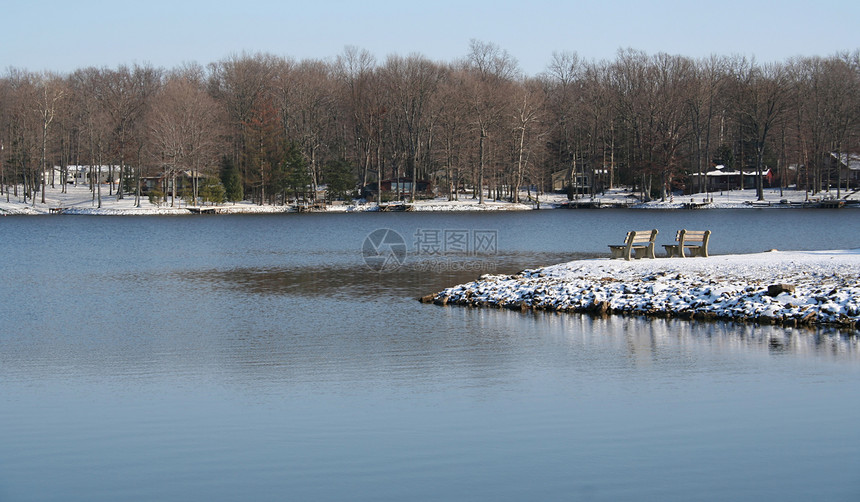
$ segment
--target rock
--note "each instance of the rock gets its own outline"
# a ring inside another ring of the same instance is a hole
[[[774,325],[778,324],[782,320],[773,316],[762,315],[756,319],[759,324],[766,325]]]
[[[803,316],[798,322],[801,324],[807,325],[813,323],[817,318],[817,313],[813,310],[811,310]]]
[[[434,302],[436,305],[443,306],[447,305],[449,298],[448,296],[444,296],[434,299]]]
[[[592,306],[592,312],[598,315],[606,315],[610,305],[608,301],[596,301]]]
[[[432,295],[427,295],[420,298],[418,300],[422,303],[433,303],[435,298],[435,295],[431,294]]]
[[[789,284],[774,284],[768,286],[767,294],[768,296],[775,297],[783,293],[795,293],[795,285]]]

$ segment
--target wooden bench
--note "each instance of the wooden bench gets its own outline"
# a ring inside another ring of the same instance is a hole
[[[668,257],[685,257],[685,249],[690,249],[690,256],[708,257],[708,245],[710,234],[710,230],[700,231],[692,231],[684,229],[676,231],[676,244],[664,245]]]
[[[609,245],[611,252],[611,258],[623,258],[629,261],[633,256],[637,259],[645,257],[655,258],[654,246],[656,237],[658,233],[658,229],[654,229],[646,231],[631,231],[627,233],[624,244],[614,245]]]

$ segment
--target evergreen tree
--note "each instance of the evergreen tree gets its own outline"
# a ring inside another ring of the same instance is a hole
[[[226,192],[221,182],[215,179],[208,179],[201,190],[201,197],[205,203],[222,204],[225,200]]]
[[[224,156],[221,163],[221,171],[220,176],[224,191],[224,196],[227,201],[234,202],[243,200],[244,196],[239,170],[230,159]]]
[[[327,186],[328,195],[330,199],[346,199],[351,198],[354,194],[356,186],[355,178],[352,173],[349,163],[345,160],[341,159],[330,163],[326,166],[325,173],[325,179]]]
[[[297,144],[292,143],[287,146],[284,153],[284,157],[280,167],[283,174],[283,190],[293,192],[295,198],[299,199],[299,192],[304,193],[312,182],[307,161]]]

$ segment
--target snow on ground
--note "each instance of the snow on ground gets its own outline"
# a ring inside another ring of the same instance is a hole
[[[791,325],[834,325],[860,331],[860,248],[856,250],[772,252],[744,255],[724,255],[705,258],[664,258],[627,261],[604,259],[582,260],[521,272],[515,275],[485,275],[476,281],[449,288],[421,300],[434,303],[606,314],[610,313],[705,319],[721,319]],[[768,296],[768,287],[777,284],[792,285],[795,291]]]
[[[117,199],[116,194],[109,195],[108,185],[102,185],[101,208],[86,185],[75,186],[69,185],[65,194],[60,187],[47,187],[45,204],[41,203],[41,194],[36,194],[36,203],[24,203],[21,196],[7,195],[0,196],[0,214],[48,214],[54,209],[62,209],[64,214],[138,215],[161,214],[191,214],[186,205],[177,199],[175,208],[168,203],[158,206],[151,204],[147,198],[141,198],[139,207],[135,205],[134,195],[125,195],[123,199]],[[813,196],[803,191],[769,189],[765,191],[765,202],[756,201],[755,190],[741,190],[682,196],[673,196],[664,201],[659,200],[641,203],[635,193],[622,189],[615,189],[593,196],[579,196],[573,202],[595,202],[625,204],[635,208],[652,209],[680,209],[691,202],[714,208],[790,207],[835,197],[835,191]],[[536,198],[534,193],[523,192],[522,197],[523,202],[518,204],[487,199],[481,205],[470,195],[460,194],[460,200],[450,201],[443,197],[434,199],[417,201],[410,206],[412,211],[482,211],[552,209],[569,201],[565,194],[543,194]],[[216,207],[220,213],[276,213],[291,212],[296,210],[289,206],[258,205],[247,202],[224,204]],[[374,203],[368,202],[328,206],[326,212],[350,212],[375,211],[380,208]],[[847,194],[843,192],[843,199],[860,202],[860,193],[852,192]],[[782,200],[791,204],[781,204]]]
[[[45,194],[45,203],[41,203],[41,194],[37,192],[34,205],[32,199],[24,204],[19,186],[19,198],[9,194],[9,203],[5,192],[0,199],[0,214],[48,214],[57,209],[61,209],[64,214],[119,215],[179,215],[190,214],[186,204],[177,198],[174,207],[170,207],[170,201],[159,206],[151,203],[147,197],[140,197],[140,206],[135,206],[135,195],[124,194],[124,199],[118,199],[115,192],[111,194],[108,185],[102,185],[101,208],[87,185],[67,185],[65,194],[59,185],[55,188],[47,187]],[[221,212],[285,212],[291,209],[286,206],[260,206],[248,203],[219,205]]]
[[[153,204],[145,197],[141,197],[139,206],[135,205],[134,195],[125,194],[123,199],[118,199],[115,193],[109,195],[108,185],[102,186],[101,208],[87,186],[66,186],[66,193],[62,192],[60,187],[53,188],[48,187],[46,191],[45,204],[41,203],[41,194],[37,194],[35,204],[30,200],[25,204],[21,196],[9,195],[9,202],[5,194],[0,199],[0,214],[48,214],[59,209],[64,214],[116,215],[185,214],[192,214],[187,205],[177,198],[174,208],[170,206],[170,201],[159,206]],[[531,210],[534,206],[526,204],[517,204],[487,200],[483,206],[469,196],[464,196],[458,201],[449,201],[445,198],[418,201],[410,206],[413,211],[487,211],[510,210]],[[282,213],[295,211],[295,207],[282,205],[260,205],[247,202],[221,204],[217,206],[204,206],[203,210],[217,208],[219,213]],[[326,212],[358,212],[379,210],[377,203],[366,203],[331,205],[326,208]]]
[[[801,190],[772,188],[764,189],[764,201],[757,200],[756,190],[752,189],[712,192],[689,195],[671,195],[665,200],[658,199],[642,203],[637,193],[622,189],[614,189],[602,194],[579,196],[574,202],[628,203],[631,208],[650,209],[681,209],[693,204],[697,207],[718,209],[757,208],[766,207],[779,208],[800,207],[838,198],[836,190],[814,194]],[[860,191],[850,191],[842,190],[839,199],[847,201],[860,203]],[[548,201],[558,204],[564,203],[568,198],[563,195],[553,194]]]

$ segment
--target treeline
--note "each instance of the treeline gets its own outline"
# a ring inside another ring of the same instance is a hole
[[[622,49],[612,61],[585,61],[573,52],[555,53],[543,74],[525,77],[514,58],[494,44],[473,41],[465,58],[451,63],[435,62],[420,55],[393,55],[378,63],[367,51],[349,47],[332,60],[293,60],[266,54],[238,54],[206,66],[190,64],[168,70],[144,65],[81,69],[66,75],[9,69],[0,81],[0,191],[35,199],[47,184],[57,183],[52,166],[110,166],[110,195],[138,197],[144,177],[174,178],[185,174],[222,183],[228,199],[278,203],[325,185],[333,196],[353,196],[363,187],[384,179],[428,180],[453,199],[466,192],[482,201],[486,197],[516,200],[524,187],[547,191],[562,178],[571,191],[593,192],[620,185],[634,186],[647,197],[663,196],[684,183],[694,192],[711,166],[776,173],[779,183],[819,191],[848,184],[832,163],[832,153],[857,153],[860,145],[860,51],[763,64],[741,57],[715,56],[703,59]],[[414,198],[417,183],[402,183],[412,191],[401,195]]]

